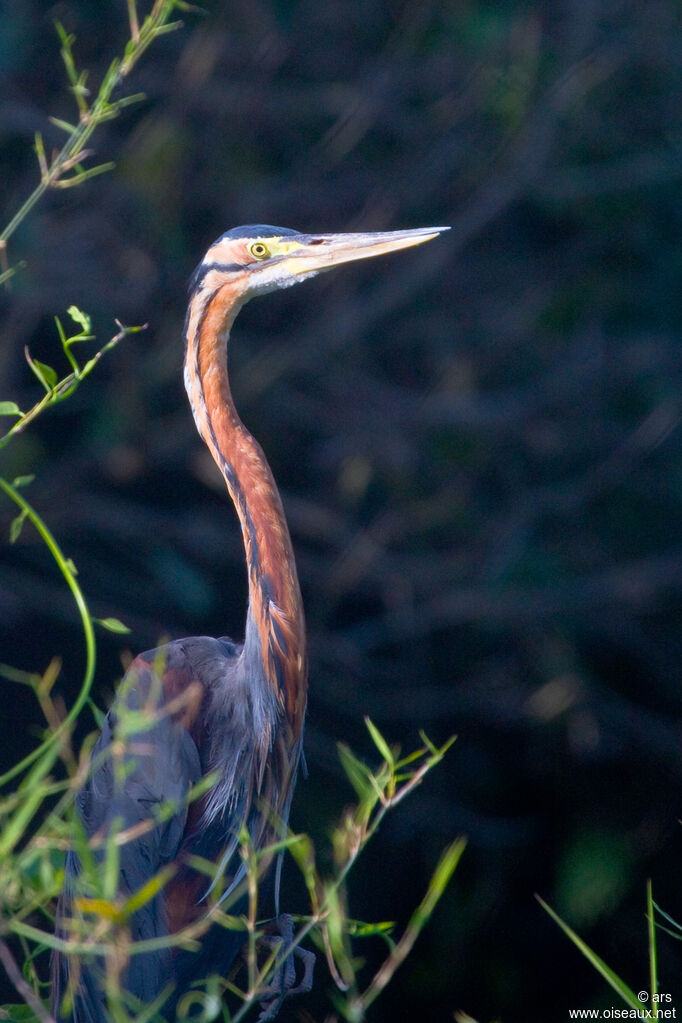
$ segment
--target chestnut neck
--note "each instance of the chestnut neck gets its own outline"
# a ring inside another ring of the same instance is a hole
[[[244,301],[239,289],[228,282],[212,292],[197,291],[190,302],[186,325],[185,383],[197,427],[223,476],[240,521],[247,564],[249,597],[244,658],[259,652],[266,681],[272,686],[294,729],[294,734],[300,734],[305,703],[306,675],[305,624],[300,590],[291,540],[279,492],[262,448],[240,420],[231,393],[227,365],[227,343],[230,329]]]

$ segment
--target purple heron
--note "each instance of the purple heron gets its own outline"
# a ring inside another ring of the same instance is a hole
[[[240,421],[232,398],[227,367],[227,337],[240,308],[255,296],[286,287],[337,266],[426,242],[446,228],[424,228],[383,233],[307,234],[270,226],[252,225],[227,231],[211,246],[191,279],[185,334],[184,380],[197,428],[222,474],[241,524],[248,578],[248,606],[243,644],[201,636],[177,640],[136,657],[125,676],[93,752],[91,776],[76,797],[77,816],[100,867],[107,838],[119,836],[115,900],[121,905],[166,869],[166,883],[140,903],[127,922],[131,942],[171,936],[207,916],[211,902],[206,875],[196,868],[197,856],[216,864],[223,892],[234,890],[244,872],[232,859],[244,826],[256,851],[273,842],[287,821],[301,754],[307,687],[306,639],[303,609],[292,544],[279,492],[261,447]],[[159,1010],[171,1019],[182,995],[211,974],[225,978],[244,943],[244,933],[213,925],[202,934],[199,951],[157,947],[128,958],[117,980],[128,994],[146,1005],[160,998]],[[52,961],[52,1004],[55,1017],[79,1023],[104,1023],[110,1019],[107,1010],[107,965],[100,959],[56,952]],[[70,918],[82,911],[84,866],[73,851],[67,857],[66,881],[58,913],[58,934],[68,937]],[[266,1001],[262,1018],[273,1018],[285,994],[309,985],[309,969],[297,985],[291,963],[282,971],[281,991]],[[120,743],[120,721],[153,707],[152,722]],[[187,799],[193,785],[209,773],[214,779],[210,788],[194,802]]]

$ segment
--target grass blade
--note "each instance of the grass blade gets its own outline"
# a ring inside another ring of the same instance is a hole
[[[577,948],[588,960],[626,1004],[641,1012],[644,1007],[635,994],[625,983],[570,927],[540,896],[536,895],[537,900],[543,908],[565,933]]]

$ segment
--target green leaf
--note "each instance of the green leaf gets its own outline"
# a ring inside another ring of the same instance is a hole
[[[395,928],[395,922],[389,921],[382,921],[374,923],[366,923],[358,921],[348,921],[348,929],[350,934],[355,937],[367,937],[391,933]]]
[[[140,332],[144,331],[148,329],[148,324],[137,325],[129,326],[125,326],[119,322],[121,321],[116,320],[116,322],[122,332],[126,335]]]
[[[576,947],[588,960],[591,964],[602,976],[627,1005],[642,1011],[642,1004],[634,993],[616,973],[569,927],[540,896],[536,895],[537,900],[543,908],[566,934]]]
[[[101,919],[119,923],[121,920],[121,913],[116,903],[110,899],[83,896],[74,898],[75,904],[79,911],[85,914],[99,917]]]
[[[332,884],[325,884],[325,903],[327,910],[326,924],[330,950],[335,964],[344,982],[349,986],[355,982],[355,965],[352,955],[346,925],[346,918],[344,908],[337,888]]]
[[[63,327],[59,318],[55,316],[55,322],[60,338],[62,345],[66,346],[67,339]]]
[[[419,734],[421,739],[436,762],[441,759],[454,743],[457,739],[457,734],[451,735],[441,747],[437,747],[428,737],[424,731],[420,730]]]
[[[0,836],[0,857],[6,857],[25,836],[26,829],[45,798],[46,793],[42,787],[38,787],[30,791],[26,790],[25,796],[11,818],[4,823],[3,830]]]
[[[289,851],[300,870],[310,896],[313,908],[317,910],[317,875],[315,867],[315,851],[310,838],[306,835],[296,835],[296,840],[290,847]]]
[[[357,758],[346,744],[342,743],[338,743],[338,751],[342,766],[352,786],[355,790],[358,796],[362,799],[366,798],[373,790],[370,780],[371,773],[365,764]]]
[[[370,985],[360,997],[364,1010],[375,1000],[391,979],[395,972],[412,950],[414,944],[446,888],[457,866],[466,846],[466,839],[458,838],[444,850],[430,881],[426,894],[412,914],[408,924],[400,939],[392,949],[389,955],[375,975]]]
[[[0,1020],[7,1021],[7,1023],[40,1023],[34,1012],[30,1007],[24,1004],[8,1004],[0,1007]]]
[[[61,43],[65,48],[70,49],[76,39],[75,35],[67,33],[67,32],[63,25],[59,21],[55,21],[54,24]]]
[[[436,904],[446,889],[466,847],[467,842],[465,838],[461,837],[456,839],[443,851],[432,877],[426,894],[420,905],[413,915],[411,921],[418,923],[420,927],[426,922]]]
[[[111,823],[111,831],[106,837],[104,848],[104,854],[100,876],[101,885],[100,892],[104,899],[113,902],[116,898],[120,866],[120,848],[116,840],[116,836],[124,827],[123,817],[114,817]],[[114,761],[113,766],[116,786],[118,782],[116,776],[117,766],[123,766]]]
[[[121,909],[121,917],[124,921],[148,903],[159,893],[174,874],[177,868],[173,863],[162,869],[131,896],[123,905]]]
[[[12,415],[21,416],[24,414],[15,403],[11,401],[0,401],[0,416],[5,416]]]
[[[658,999],[658,962],[656,938],[655,915],[652,886],[651,878],[647,882],[647,913],[649,948],[649,992],[651,1001],[654,1007]]]
[[[26,261],[22,260],[10,267],[9,267],[0,274],[0,284],[2,284],[13,277],[19,270],[25,268],[26,264]]]
[[[30,367],[36,376],[43,385],[48,393],[52,392],[58,380],[58,376],[55,370],[51,367],[30,356],[28,350],[26,350],[26,358]]]
[[[92,713],[97,727],[101,730],[105,721],[106,715],[94,702],[91,698],[88,698],[87,703]]]
[[[145,100],[147,95],[144,93],[138,93],[125,96],[109,105],[111,109],[118,113],[118,111],[128,106],[136,104]]]
[[[368,716],[365,716],[365,724],[379,752],[389,766],[393,767],[395,763],[395,758],[384,738]]]
[[[67,312],[74,322],[81,326],[84,334],[89,334],[91,330],[91,320],[89,316],[74,305],[67,308]]]
[[[76,165],[75,172],[72,176],[55,180],[54,185],[60,188],[65,189],[76,186],[89,179],[109,171],[115,167],[115,163],[111,161],[88,169],[83,169],[81,164]]]
[[[72,125],[68,122],[63,120],[56,117],[50,116],[49,119],[55,126],[61,129],[71,136],[76,130],[76,126]]]
[[[34,360],[33,365],[39,369],[47,385],[50,390],[56,386],[58,379],[58,373],[50,366],[37,360]]]
[[[20,536],[26,516],[26,511],[22,510],[12,521],[10,525],[10,543],[13,544]]]
[[[34,473],[29,475],[19,476],[15,478],[12,482],[12,486],[16,488],[20,488],[28,485],[34,481],[35,477]]]
[[[118,619],[114,617],[108,617],[104,619],[93,618],[93,621],[105,629],[113,633],[122,634],[127,634],[131,632],[130,628],[128,627]]]

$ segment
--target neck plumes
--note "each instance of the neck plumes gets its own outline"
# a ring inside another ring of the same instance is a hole
[[[306,696],[306,658],[304,616],[292,545],[279,493],[262,449],[240,420],[232,398],[227,369],[227,341],[230,328],[244,300],[236,286],[225,284],[212,291],[208,280],[191,298],[186,325],[185,383],[197,427],[224,477],[241,524],[248,571],[249,599],[245,649],[252,651],[255,645],[259,653],[266,681],[270,684],[286,714],[296,738],[301,732]]]

